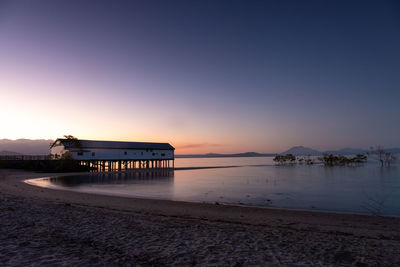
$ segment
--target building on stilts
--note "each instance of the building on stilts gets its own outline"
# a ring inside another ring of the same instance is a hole
[[[94,170],[101,171],[118,171],[130,169],[165,169],[174,168],[174,152],[175,148],[168,143],[134,142],[106,141],[85,140],[71,139],[64,139],[58,138],[51,148],[51,157],[54,159],[60,159],[68,153],[75,160],[79,161],[80,165],[87,166]]]

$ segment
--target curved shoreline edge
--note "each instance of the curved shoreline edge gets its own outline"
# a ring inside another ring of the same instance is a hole
[[[230,206],[242,208],[250,208],[273,210],[277,210],[291,212],[302,212],[323,213],[327,214],[348,215],[358,215],[362,216],[375,217],[400,218],[400,216],[392,215],[375,215],[363,213],[351,212],[328,210],[311,209],[291,208],[286,207],[266,206],[249,205],[241,204],[218,202],[189,201],[181,200],[171,200],[160,198],[143,197],[127,195],[121,195],[109,193],[110,194],[95,192],[74,190],[66,187],[54,185],[44,185],[40,183],[40,180],[46,180],[55,177],[74,175],[86,175],[89,173],[86,172],[82,173],[68,173],[60,175],[60,174],[46,176],[34,178],[30,178],[22,180],[23,183],[33,186],[52,190],[56,190],[74,192],[85,194],[95,195],[100,197],[105,196],[115,197],[124,199],[149,200],[170,201],[174,203],[179,202],[191,204],[218,205],[225,206]],[[211,169],[213,168],[222,168],[241,167],[239,166],[226,166],[222,167],[204,167],[196,168],[196,167],[184,168],[178,169],[181,170]],[[116,173],[123,173],[123,171],[113,172]]]
[[[24,179],[72,174],[38,173],[24,171],[0,169],[0,236],[2,243],[0,250],[0,264],[7,266],[46,265],[61,265],[84,266],[99,265],[190,266],[194,265],[209,266],[243,265],[249,266],[400,266],[400,218],[318,212],[196,203],[152,199],[130,198],[49,189],[23,183]]]
[[[65,190],[58,190],[30,185],[23,180],[54,176],[62,176],[71,175],[71,173],[40,173],[11,170],[0,170],[0,186],[1,192],[36,201],[42,201],[105,209],[115,212],[126,212],[148,214],[158,216],[168,216],[220,222],[256,225],[294,225],[298,228],[304,226],[317,226],[321,228],[337,229],[351,233],[368,231],[369,232],[385,230],[397,232],[400,237],[400,218],[392,217],[381,217],[366,215],[300,210],[284,209],[272,207],[255,207],[232,205],[218,205],[206,203],[189,202],[155,199],[135,198],[87,193]],[[76,175],[88,173],[73,173]]]

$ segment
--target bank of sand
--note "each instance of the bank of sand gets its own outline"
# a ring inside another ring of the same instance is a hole
[[[116,197],[41,188],[21,182],[25,179],[48,176],[48,174],[7,170],[0,170],[0,265],[24,266],[29,264],[46,265],[148,265],[285,265],[353,265],[357,266],[376,265],[400,265],[400,218],[380,217],[245,207]]]

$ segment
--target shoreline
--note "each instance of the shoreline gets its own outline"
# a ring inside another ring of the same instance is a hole
[[[105,200],[109,203],[100,207],[114,210],[133,211],[141,211],[146,208],[158,215],[164,215],[179,216],[183,214],[186,216],[191,215],[195,218],[202,218],[206,216],[208,220],[223,220],[223,218],[229,218],[229,222],[238,222],[245,223],[251,220],[250,224],[256,224],[255,222],[263,221],[266,216],[276,215],[280,216],[297,217],[304,219],[307,217],[319,218],[329,217],[330,220],[335,217],[342,219],[342,217],[349,217],[346,219],[361,219],[374,221],[377,220],[392,219],[399,220],[400,227],[400,218],[393,216],[377,216],[362,214],[321,211],[295,209],[272,207],[264,207],[228,204],[217,205],[212,203],[194,202],[135,197],[128,197],[81,192],[76,191],[41,187],[25,183],[27,177],[30,181],[31,176],[38,176],[31,179],[38,179],[45,177],[76,175],[84,175],[88,172],[66,173],[52,173],[42,176],[42,173],[28,172],[23,174],[17,171],[17,175],[7,181],[10,182],[6,188],[20,189],[17,192],[13,190],[13,192],[20,196],[41,198],[45,200],[54,201],[68,202],[79,205],[79,204],[96,207],[100,203],[104,204]],[[197,208],[191,210],[190,214],[180,212],[179,209],[184,207]],[[251,215],[249,220],[241,214],[238,218],[236,212]],[[230,211],[225,214],[225,212],[219,213],[225,208]],[[0,188],[4,190],[4,184],[0,184]],[[138,207],[139,202],[142,206]],[[224,217],[226,214],[231,216]]]
[[[43,185],[39,182],[35,182],[34,180],[48,179],[53,177],[70,176],[70,175],[77,176],[81,175],[116,174],[146,172],[162,172],[190,170],[215,169],[224,168],[256,167],[261,166],[270,166],[268,165],[228,165],[224,166],[213,166],[191,167],[182,167],[167,169],[132,169],[117,171],[76,172],[49,173],[42,177],[37,177],[32,179],[28,178],[21,181],[30,185],[54,190],[58,190],[76,192],[80,193],[93,194],[101,196],[110,196],[122,198],[141,199],[181,202],[203,204],[213,205],[232,206],[243,207],[248,208],[273,209],[289,211],[314,212],[319,213],[329,213],[343,215],[355,215],[379,217],[400,218],[400,215],[392,214],[380,214],[378,215],[366,212],[359,212],[335,210],[313,209],[290,207],[266,206],[261,206],[248,204],[232,203],[220,201],[199,201],[177,200],[171,200],[158,197],[135,196],[127,194],[118,194],[102,192],[68,189],[70,188],[57,185]]]
[[[373,217],[392,218],[396,218],[400,219],[400,215],[375,215],[371,214],[363,213],[329,210],[311,209],[293,208],[287,207],[265,206],[250,205],[231,203],[227,203],[219,201],[212,202],[198,201],[170,200],[161,198],[153,197],[144,197],[128,195],[121,195],[109,193],[110,194],[86,191],[80,191],[61,186],[53,185],[47,186],[43,186],[39,183],[35,183],[35,180],[45,180],[54,177],[66,176],[71,175],[86,175],[87,173],[70,173],[63,175],[60,173],[55,176],[51,176],[39,177],[31,179],[30,178],[20,181],[26,184],[37,187],[55,190],[74,192],[93,195],[102,196],[110,196],[110,197],[147,200],[152,200],[167,201],[198,204],[215,205],[228,206],[246,208],[252,208],[272,210],[278,210],[292,212],[307,212],[328,214],[347,215],[355,215]],[[214,168],[222,168],[241,167],[239,166],[225,166],[223,167],[192,167],[177,169],[180,170],[211,169]],[[93,174],[102,173],[111,173],[109,172],[97,172]],[[125,171],[112,172],[115,173],[122,173]]]
[[[400,218],[324,212],[292,210],[275,208],[209,204],[153,199],[118,197],[44,188],[23,183],[24,179],[61,175],[71,175],[71,173],[49,174],[9,170],[0,170],[0,188],[2,218],[8,218],[8,221],[0,220],[4,229],[11,227],[10,233],[20,231],[29,236],[23,229],[13,229],[13,220],[31,220],[27,216],[35,217],[37,213],[43,213],[33,221],[32,231],[45,231],[52,227],[61,228],[68,236],[81,231],[93,242],[100,242],[102,235],[110,236],[109,242],[119,244],[120,240],[112,236],[119,235],[123,239],[127,236],[135,236],[140,239],[143,234],[148,238],[138,243],[134,240],[126,240],[128,245],[122,254],[126,257],[125,263],[154,264],[207,264],[220,265],[224,263],[269,264],[285,265],[298,263],[312,266],[317,263],[347,265],[359,263],[374,264],[400,264],[400,258]],[[117,221],[126,231],[97,224],[105,218]],[[189,244],[178,249],[170,249],[167,256],[160,252],[163,247],[178,246],[184,241]],[[51,258],[57,262],[62,261],[84,264],[86,259],[81,259],[77,262],[68,261],[68,256],[57,258]],[[72,226],[72,230],[66,226],[65,220],[72,220],[83,223]],[[144,253],[152,254],[144,259],[132,258],[128,255],[139,255]],[[48,220],[54,219],[54,225],[38,224],[44,220]],[[135,228],[138,223],[147,229],[146,233]],[[84,249],[89,249],[86,244],[78,240],[78,245]],[[5,257],[0,257],[0,263],[9,263]],[[10,220],[18,212],[25,214]],[[114,261],[116,253],[108,256]],[[158,248],[156,253],[151,252],[154,246]],[[230,254],[228,249],[233,249],[236,253]],[[17,237],[15,242],[21,242],[21,237]],[[167,235],[163,240],[157,237]],[[4,238],[8,242],[14,238]],[[222,248],[215,248],[216,243]],[[243,255],[236,258],[232,255]],[[13,249],[12,253],[19,253]],[[133,226],[130,221],[136,222]]]

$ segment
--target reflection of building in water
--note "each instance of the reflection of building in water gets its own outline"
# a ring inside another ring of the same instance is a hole
[[[174,147],[167,143],[128,142],[106,141],[79,140],[77,139],[57,139],[51,148],[51,154],[53,158],[58,159],[67,154],[71,155],[74,159],[79,161],[81,165],[88,166],[99,171],[108,171],[128,169],[170,168],[174,166]]]
[[[80,185],[89,184],[122,184],[139,182],[143,184],[147,182],[151,183],[155,181],[161,181],[172,182],[174,178],[174,169],[141,169],[143,170],[130,171],[126,172],[104,173],[99,173],[86,175],[64,176],[58,177],[54,177],[50,178],[50,182],[53,184],[71,187]]]

